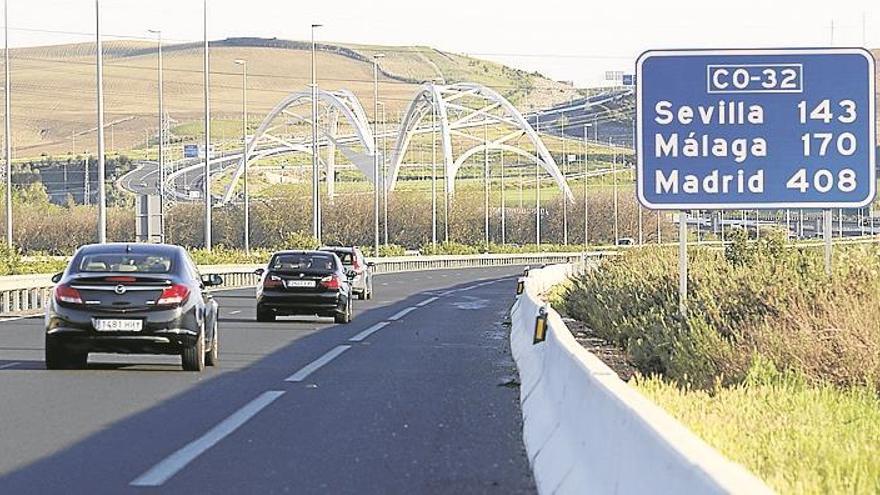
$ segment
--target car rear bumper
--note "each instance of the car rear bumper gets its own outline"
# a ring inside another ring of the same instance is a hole
[[[272,310],[278,314],[299,315],[315,314],[320,315],[330,315],[344,312],[347,305],[346,297],[342,294],[337,292],[317,293],[313,294],[293,293],[275,294],[264,292],[257,300],[257,304],[263,308]]]
[[[124,313],[95,311],[77,308],[52,306],[46,318],[46,338],[61,344],[68,349],[81,352],[135,353],[154,354],[179,354],[183,348],[195,344],[200,332],[200,322],[196,315],[196,306],[163,310]],[[92,318],[125,319],[141,320],[143,327],[138,331],[97,331],[92,322]]]

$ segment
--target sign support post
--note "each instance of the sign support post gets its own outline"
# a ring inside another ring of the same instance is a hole
[[[679,214],[679,311],[683,319],[687,317],[687,298],[688,282],[687,277],[688,269],[687,246],[687,214],[686,210],[681,210]]]
[[[832,209],[823,209],[823,220],[824,256],[826,275],[831,276],[832,272]]]

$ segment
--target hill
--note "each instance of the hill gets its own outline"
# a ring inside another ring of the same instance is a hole
[[[349,89],[359,97],[369,113],[372,106],[372,55],[380,51],[386,56],[381,60],[380,97],[392,116],[402,112],[421,82],[438,77],[450,82],[469,80],[488,84],[526,109],[569,99],[578,95],[575,89],[534,74],[486,61],[424,47],[396,47],[321,43],[317,59],[319,85],[326,89]],[[94,44],[83,43],[11,49],[13,141],[16,157],[94,152],[96,146]],[[213,119],[237,120],[240,112],[241,84],[240,68],[233,61],[240,58],[248,60],[249,118],[255,123],[287,93],[306,88],[310,75],[310,55],[308,42],[272,39],[237,38],[211,42],[211,101]],[[104,44],[105,64],[105,121],[110,126],[106,132],[107,150],[125,150],[142,146],[158,129],[155,43],[141,41],[109,41]],[[164,46],[165,107],[171,118],[182,128],[197,127],[202,115],[202,51],[199,42]],[[228,132],[234,136],[235,126],[218,126],[218,132]]]

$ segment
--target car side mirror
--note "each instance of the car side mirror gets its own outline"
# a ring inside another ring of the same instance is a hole
[[[257,276],[261,276],[265,273],[265,269],[263,268],[258,268],[252,273]]]
[[[346,275],[349,280],[353,279],[357,276],[357,272],[353,270],[347,270],[346,273]]]
[[[206,287],[223,285],[224,281],[223,278],[218,274],[210,274],[202,276],[202,282]]]
[[[57,284],[61,280],[63,276],[63,272],[59,272],[52,275],[51,280],[52,282]]]

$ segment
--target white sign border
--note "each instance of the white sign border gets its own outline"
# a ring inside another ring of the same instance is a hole
[[[876,131],[877,120],[876,107],[876,77],[875,60],[869,50],[862,48],[799,48],[781,49],[681,49],[647,50],[638,57],[636,64],[636,142],[637,164],[637,198],[644,207],[653,210],[694,210],[701,209],[720,210],[775,209],[793,208],[804,209],[853,208],[862,208],[872,203],[876,195],[876,150],[878,145]],[[869,124],[869,138],[873,151],[869,154],[870,166],[869,172],[870,186],[868,197],[858,202],[775,202],[723,204],[713,203],[653,204],[644,197],[642,133],[642,114],[641,110],[643,77],[642,66],[646,60],[654,57],[732,55],[826,55],[837,54],[860,55],[866,58],[871,76],[869,82],[869,113],[872,117]]]

